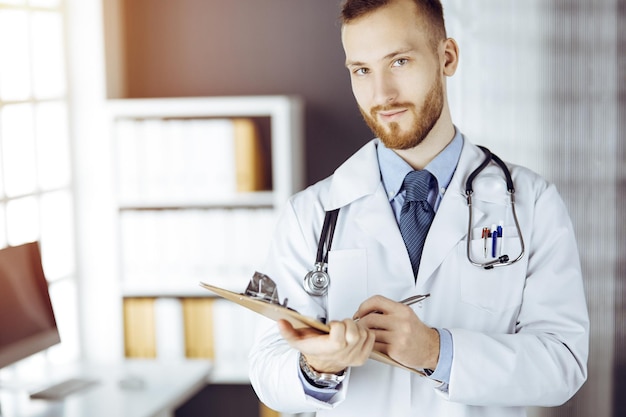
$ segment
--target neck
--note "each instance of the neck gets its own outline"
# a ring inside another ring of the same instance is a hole
[[[455,134],[455,129],[450,116],[449,110],[444,106],[441,116],[428,134],[421,143],[413,148],[402,150],[394,150],[397,154],[407,162],[414,170],[422,170],[451,142]]]

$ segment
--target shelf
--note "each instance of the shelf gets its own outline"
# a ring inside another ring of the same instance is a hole
[[[143,281],[138,281],[134,282],[130,280],[122,283],[122,296],[126,298],[141,297],[161,297],[165,298],[202,297],[213,297],[216,295],[199,286],[200,281],[206,282],[235,292],[243,292],[248,284],[250,277],[241,277],[230,277],[226,279],[217,279],[203,278],[193,281],[187,280],[183,281],[179,280],[174,280],[170,283],[166,283]]]
[[[271,172],[273,196],[272,203],[277,210],[296,192],[304,187],[304,156],[303,152],[304,120],[304,108],[300,98],[292,96],[237,96],[235,97],[189,97],[134,99],[117,99],[108,101],[108,118],[112,127],[118,120],[131,119],[135,120],[158,118],[167,119],[176,118],[265,117],[270,118],[271,144]],[[212,202],[205,205],[206,201],[201,201],[197,203],[201,207],[214,207]],[[132,207],[135,202],[127,201],[122,205]],[[142,202],[139,207],[147,205]],[[166,209],[171,204],[165,204]]]
[[[230,196],[217,197],[209,199],[185,200],[167,201],[147,200],[143,199],[134,201],[130,200],[121,200],[117,208],[121,211],[142,210],[171,210],[194,209],[238,208],[273,208],[275,204],[274,200],[275,196],[273,192],[269,191],[262,191],[251,193],[241,193]]]

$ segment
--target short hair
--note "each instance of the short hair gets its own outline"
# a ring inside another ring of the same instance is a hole
[[[412,0],[417,8],[418,17],[423,17],[428,26],[432,43],[435,48],[439,42],[447,38],[444,18],[443,7],[440,0]],[[348,23],[391,3],[396,0],[345,0],[342,6],[341,13],[341,20],[343,24]]]

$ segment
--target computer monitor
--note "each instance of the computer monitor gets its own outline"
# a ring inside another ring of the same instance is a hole
[[[59,343],[60,338],[49,295],[48,284],[43,271],[39,247],[37,241],[25,244],[6,248],[0,250],[0,368],[7,366]]]

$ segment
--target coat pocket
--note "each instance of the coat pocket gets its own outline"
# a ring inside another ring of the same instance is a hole
[[[478,266],[473,266],[467,272],[460,275],[461,300],[464,302],[489,312],[496,313],[517,307],[521,304],[525,279],[526,261],[522,259],[516,263],[487,270]],[[522,249],[516,227],[504,227],[503,238],[498,239],[496,246],[496,257],[506,254],[510,260],[516,259]],[[470,244],[470,254],[474,262],[483,263],[493,260],[492,251],[492,238],[484,239],[480,236],[481,230],[475,229],[473,233],[473,238]]]
[[[331,250],[329,253],[328,271],[330,279],[330,284],[328,294],[328,320],[342,320],[346,318],[351,318],[356,311],[359,305],[366,299],[367,293],[367,258],[365,249],[348,249],[346,250]]]

